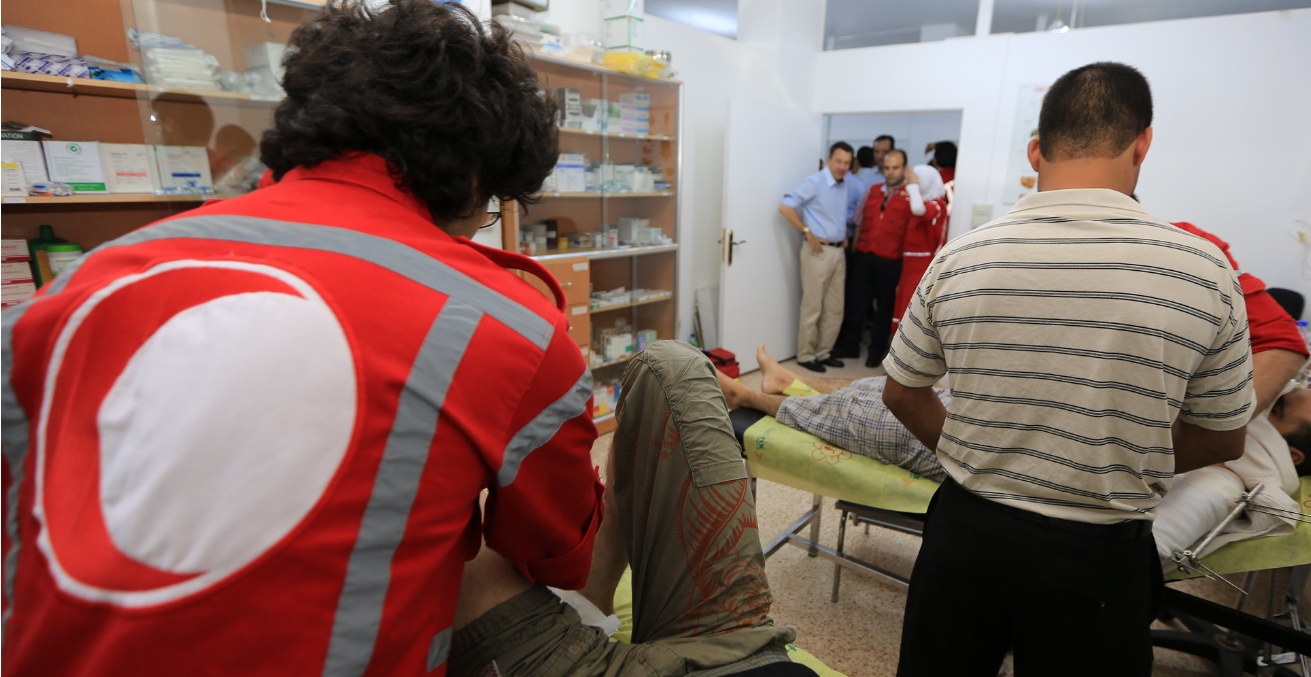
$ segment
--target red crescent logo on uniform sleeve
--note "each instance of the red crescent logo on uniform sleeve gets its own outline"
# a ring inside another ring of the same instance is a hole
[[[204,590],[241,569],[281,542],[318,503],[348,450],[355,417],[355,374],[350,347],[335,314],[309,284],[284,270],[264,265],[225,261],[174,261],[119,279],[89,297],[71,315],[57,337],[48,369],[36,439],[36,518],[40,526],[37,541],[61,590],[83,599],[137,608],[174,601]]]

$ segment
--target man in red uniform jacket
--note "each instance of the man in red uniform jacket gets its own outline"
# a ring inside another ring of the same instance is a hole
[[[915,178],[908,177],[905,151],[893,148],[885,154],[882,167],[885,183],[871,187],[865,201],[861,225],[852,256],[852,267],[847,276],[843,322],[836,345],[836,351],[847,357],[858,357],[865,319],[871,303],[876,304],[866,367],[876,367],[887,351],[891,333],[894,304],[902,267],[902,248],[906,231],[912,218],[910,190],[919,191]]]
[[[5,673],[17,675],[443,675],[464,562],[476,555],[481,537],[528,579],[574,589],[587,583],[594,536],[602,520],[601,485],[592,467],[591,379],[558,303],[553,304],[505,267],[550,277],[529,259],[472,245],[466,238],[489,221],[488,198],[521,199],[538,191],[558,152],[553,106],[541,96],[535,73],[505,30],[481,23],[459,4],[401,0],[379,11],[355,1],[329,7],[293,34],[285,65],[286,96],[260,150],[277,183],[146,227],[96,249],[3,319]],[[478,497],[490,489],[482,517]]]

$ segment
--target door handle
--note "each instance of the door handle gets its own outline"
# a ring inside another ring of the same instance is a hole
[[[734,231],[729,230],[726,238],[727,258],[727,265],[731,266],[733,262],[733,256],[734,246],[741,244],[745,244],[747,240],[733,240]]]

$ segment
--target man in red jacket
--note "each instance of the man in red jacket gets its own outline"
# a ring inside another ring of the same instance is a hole
[[[877,367],[887,350],[891,336],[893,312],[902,266],[903,241],[912,216],[910,191],[919,192],[917,179],[907,166],[905,151],[893,148],[884,155],[882,167],[885,183],[871,187],[865,201],[862,221],[852,257],[852,269],[847,276],[843,322],[836,344],[837,351],[845,357],[858,357],[865,318],[871,303],[876,304],[866,367]]]
[[[5,674],[98,675],[444,675],[462,569],[484,540],[530,580],[573,589],[585,585],[602,513],[601,485],[592,466],[591,379],[559,305],[550,302],[505,267],[551,277],[527,258],[475,246],[466,239],[488,222],[488,198],[522,199],[536,192],[558,153],[553,108],[511,35],[494,25],[485,28],[460,4],[399,0],[380,11],[358,1],[329,6],[293,34],[285,65],[287,95],[261,145],[276,184],[151,225],[100,247],[63,272],[38,297],[3,314]]]

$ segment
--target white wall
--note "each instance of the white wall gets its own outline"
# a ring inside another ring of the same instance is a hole
[[[1098,60],[1117,60],[1140,68],[1152,84],[1155,104],[1154,141],[1137,190],[1147,210],[1164,219],[1191,221],[1227,240],[1243,268],[1274,286],[1291,288],[1311,297],[1311,271],[1304,270],[1309,250],[1289,233],[1301,222],[1311,230],[1311,81],[1304,68],[1311,63],[1311,10],[1283,11],[1075,30],[1065,34],[1029,33],[819,53],[814,80],[815,111],[826,113],[882,112],[963,109],[957,190],[960,208],[953,214],[952,233],[968,230],[971,203],[991,203],[1000,212],[1019,87],[1028,84],[1049,84],[1067,70]]]
[[[827,135],[822,152],[827,153],[827,149],[836,141],[846,141],[857,149],[863,146],[871,146],[875,138],[883,133],[893,136],[897,147],[906,150],[911,165],[924,164],[932,157],[923,152],[927,144],[947,140],[959,143],[961,127],[961,114],[958,110],[929,112],[853,114],[833,115],[829,117]]]

